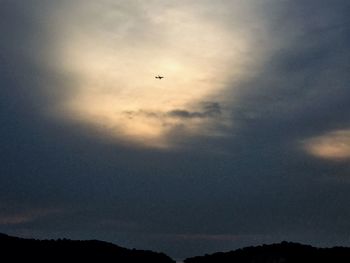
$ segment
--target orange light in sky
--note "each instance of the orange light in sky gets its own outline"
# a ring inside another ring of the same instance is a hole
[[[226,96],[222,92],[230,83],[232,79],[238,80],[245,74],[246,54],[250,48],[248,38],[244,37],[222,23],[208,17],[198,11],[195,5],[169,5],[162,1],[152,1],[145,3],[131,0],[124,8],[112,5],[110,1],[105,0],[98,3],[90,1],[66,11],[65,21],[60,21],[57,40],[57,59],[62,70],[73,78],[70,90],[65,99],[59,102],[56,113],[67,120],[82,122],[112,138],[131,141],[143,146],[167,148],[173,146],[168,135],[175,129],[191,135],[205,133],[205,127],[220,120],[229,124],[224,118],[225,112],[221,112],[220,116],[204,118],[174,118],[169,112],[177,110],[200,113],[204,111],[202,103],[219,102]],[[160,81],[153,78],[158,74],[166,76]],[[237,32],[241,32],[238,25]]]

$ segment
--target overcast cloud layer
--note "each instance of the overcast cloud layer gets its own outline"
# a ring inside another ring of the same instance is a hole
[[[324,0],[176,1],[135,1],[66,1],[57,2],[41,0],[0,0],[0,232],[24,236],[46,238],[65,237],[81,239],[102,239],[124,246],[161,251],[178,258],[262,243],[290,240],[325,246],[350,245],[350,193],[349,189],[350,132],[349,105],[350,62],[350,2],[345,0]],[[158,70],[167,65],[168,76],[167,92],[154,84],[152,68],[143,68],[146,60]],[[185,28],[201,34],[192,39],[179,30]],[[114,73],[121,68],[121,62],[131,64],[132,73],[124,67],[119,75]],[[151,53],[163,58],[161,63],[156,59],[150,61]],[[134,80],[151,74],[151,80]],[[216,33],[210,38],[203,36],[207,31]],[[173,30],[164,35],[159,30],[163,28]],[[148,133],[129,131],[138,124],[138,130]],[[140,92],[137,102],[129,99]],[[143,87],[147,89],[134,91],[131,87]],[[120,97],[120,90],[126,93],[126,97]],[[158,93],[148,93],[150,87]],[[102,63],[93,64],[99,57]],[[157,5],[156,15],[151,9]],[[177,34],[184,38],[176,41]],[[113,106],[104,108],[111,101]],[[189,68],[191,74],[184,76]]]

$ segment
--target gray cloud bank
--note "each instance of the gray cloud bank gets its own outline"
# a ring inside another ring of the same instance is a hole
[[[189,138],[186,143],[191,147],[168,153],[156,150],[134,149],[97,140],[84,134],[84,127],[48,121],[42,113],[55,97],[64,95],[66,77],[51,71],[42,59],[49,56],[47,26],[48,20],[43,15],[53,8],[52,1],[6,1],[0,1],[0,107],[1,135],[0,200],[12,212],[0,214],[0,231],[30,236],[47,237],[99,238],[127,246],[165,251],[176,258],[264,242],[272,242],[286,239],[322,245],[349,245],[350,199],[348,188],[349,165],[345,162],[331,162],[311,156],[300,147],[300,141],[337,130],[349,128],[350,93],[349,89],[350,33],[350,2],[341,0],[279,1],[262,1],[266,16],[262,21],[256,20],[256,26],[265,23],[272,37],[263,65],[248,78],[227,86],[225,106],[229,105],[233,125],[230,136],[214,138]],[[161,113],[168,118],[192,119],[221,117],[222,105],[211,101],[195,111],[183,109]],[[27,220],[25,215],[34,215],[35,211],[55,211],[54,216],[49,213],[41,212]],[[231,90],[239,91],[229,97]]]
[[[222,111],[221,108],[220,104],[216,102],[211,102],[213,103],[206,103],[203,108],[203,111],[199,112],[192,112],[185,110],[180,109],[174,110],[168,112],[167,115],[171,117],[186,118],[203,118],[214,117],[220,115]]]
[[[222,108],[219,102],[204,102],[202,106],[200,110],[201,111],[192,111],[185,109],[175,109],[170,111],[164,112],[155,112],[142,110],[136,111],[127,111],[123,113],[128,116],[130,118],[132,118],[136,116],[141,115],[151,118],[167,119],[168,118],[191,119],[196,119],[196,118],[200,119],[205,118],[212,118],[219,117],[222,112]]]

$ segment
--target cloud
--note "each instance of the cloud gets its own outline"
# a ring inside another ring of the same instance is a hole
[[[141,110],[135,111],[125,111],[124,114],[128,116],[128,118],[132,119],[138,116],[144,116],[148,118],[153,118],[160,119],[166,122],[166,119],[176,118],[177,119],[182,119],[182,121],[189,121],[192,119],[200,119],[220,117],[222,113],[222,108],[219,102],[206,102],[204,103],[200,103],[202,108],[198,111],[192,111],[184,109],[173,109],[169,111],[164,112],[158,111]]]
[[[130,145],[144,147],[174,146],[173,136],[166,136],[174,132],[181,126],[183,140],[194,135],[208,135],[207,126],[225,125],[230,122],[230,118],[213,118],[223,114],[219,106],[225,96],[227,85],[234,78],[237,82],[250,73],[249,67],[256,62],[250,58],[253,54],[255,60],[259,60],[262,55],[261,49],[253,48],[254,36],[259,35],[254,27],[260,7],[256,6],[252,0],[247,5],[235,0],[242,7],[240,13],[234,8],[227,10],[232,5],[226,2],[214,3],[207,1],[180,2],[175,1],[165,2],[157,0],[145,4],[138,1],[127,2],[105,0],[98,2],[77,0],[63,5],[61,9],[53,11],[52,19],[54,27],[53,56],[51,67],[63,75],[69,76],[65,95],[50,108],[52,118],[60,122],[77,123],[86,126],[85,133],[98,134],[116,143],[129,141]],[[187,105],[197,105],[204,101],[214,101],[220,104],[209,104],[199,109]],[[163,81],[155,81],[154,76],[158,74],[166,75]],[[156,121],[156,118],[146,118],[156,115],[165,121]],[[197,120],[196,128],[191,124]],[[244,16],[247,20],[241,21]]]
[[[242,128],[242,132],[254,133],[258,136],[268,136],[271,144],[275,145],[279,142],[292,144],[296,141],[326,133],[331,130],[348,129],[350,118],[343,113],[350,110],[349,103],[346,102],[350,96],[348,85],[350,78],[347,72],[350,55],[347,46],[350,41],[349,34],[350,22],[346,12],[349,8],[349,4],[345,1],[336,1],[331,6],[325,5],[326,1],[308,1],[307,4],[301,1],[286,1],[275,7],[279,10],[271,15],[268,28],[272,31],[270,47],[266,49],[267,54],[260,70],[239,84],[238,95],[231,97],[235,103],[232,110],[234,120],[241,125],[234,126]]]
[[[43,218],[47,216],[54,215],[62,212],[62,210],[60,209],[33,209],[31,210],[27,208],[27,211],[7,212],[3,209],[1,214],[0,215],[0,226],[4,226],[21,225],[27,223],[33,222],[36,220]]]
[[[349,1],[296,0],[174,1],[90,1],[0,0],[0,30],[3,37],[0,43],[0,104],[1,134],[0,201],[13,205],[15,200],[32,210],[39,204],[61,205],[77,212],[68,217],[45,216],[41,218],[16,211],[2,212],[3,230],[8,231],[28,222],[36,229],[41,229],[43,237],[59,227],[57,236],[73,233],[79,238],[99,238],[134,247],[160,249],[181,255],[191,255],[248,245],[255,233],[269,234],[272,239],[294,236],[298,240],[327,245],[348,244],[349,214],[349,200],[348,181],[330,175],[348,175],[349,130],[349,85],[350,37]],[[184,242],[161,240],[157,244],[150,242],[152,233],[235,233],[249,237],[234,241],[235,235],[195,234]],[[107,220],[102,232],[95,224],[107,218],[114,218],[115,214],[120,228]],[[156,82],[153,76],[164,73],[166,81]],[[91,208],[88,216],[79,210],[82,205]],[[119,222],[135,222],[137,229],[125,225]],[[222,241],[213,246],[213,239]]]
[[[176,239],[180,241],[225,241],[230,242],[235,241],[250,240],[251,242],[254,240],[261,240],[265,239],[265,240],[269,237],[266,235],[252,235],[254,234],[248,235],[244,235],[224,234],[177,234],[175,235],[170,235],[171,237]]]
[[[0,219],[0,225],[15,225],[24,223],[32,221],[35,217],[28,215],[8,215],[6,216],[1,216]]]
[[[222,113],[222,110],[219,102],[212,102],[210,103],[205,103],[205,104],[202,111],[193,111],[193,112],[185,110],[179,109],[172,110],[167,112],[165,116],[171,117],[188,119],[195,118],[210,118],[218,116]]]
[[[132,126],[135,130],[135,136],[144,137],[144,138],[148,137],[147,142],[149,147],[173,148],[176,141],[179,148],[180,142],[174,139],[174,137],[185,136],[202,136],[213,137],[220,133],[221,125],[229,125],[228,123],[227,116],[228,112],[224,110],[219,102],[200,102],[198,105],[188,106],[191,110],[185,108],[177,109],[177,108],[166,111],[158,110],[156,111],[144,109],[125,111],[121,114],[122,118],[118,120],[131,128],[125,132],[132,135]],[[142,136],[138,133],[143,132]]]
[[[348,161],[350,158],[350,130],[338,130],[332,131],[327,133],[323,135],[317,136],[307,140],[304,142],[304,146],[307,152],[316,157],[322,158],[328,160]]]

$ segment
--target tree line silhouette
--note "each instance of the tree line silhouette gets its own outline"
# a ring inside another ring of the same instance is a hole
[[[253,247],[249,247],[228,252],[222,252],[185,259],[184,263],[305,263],[303,262],[312,263],[350,263],[350,248],[341,247],[327,248],[316,248],[308,245],[304,245],[296,243],[286,242],[285,241],[279,244],[265,245]]]
[[[50,240],[45,240],[27,239],[9,236],[4,234],[0,234],[0,262],[75,262],[100,262],[139,263],[143,262],[158,263],[176,263],[170,257],[162,253],[143,250],[129,249],[118,246],[111,243],[96,240],[82,241],[75,241],[66,239]],[[325,248],[316,248],[309,245],[304,245],[297,243],[283,242],[278,244],[264,245],[253,247],[249,247],[227,252],[220,252],[209,255],[199,256],[185,259],[183,263],[302,263],[306,262],[311,263],[350,263],[350,248],[343,247]]]
[[[28,239],[13,237],[4,234],[0,234],[0,262],[75,262],[105,262],[136,263],[140,262],[163,263],[176,263],[171,258],[164,254],[150,251],[123,248],[111,243],[94,240],[88,241],[75,241],[66,239],[52,240],[42,240]]]

